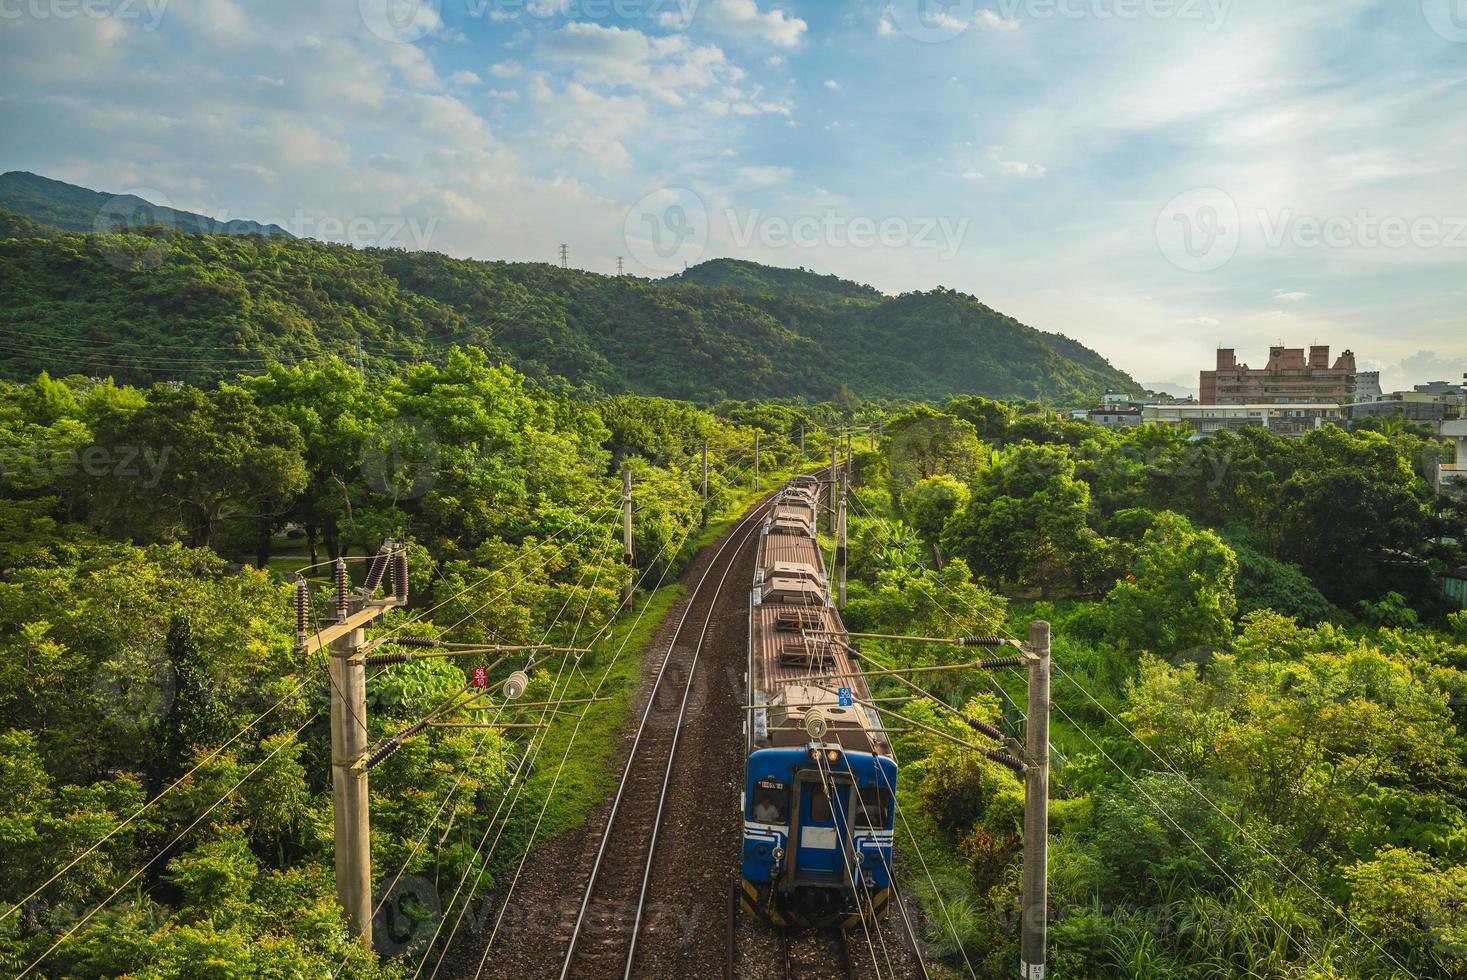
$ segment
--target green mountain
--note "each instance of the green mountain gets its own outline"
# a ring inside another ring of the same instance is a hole
[[[264,234],[291,237],[282,227],[240,219],[222,222],[206,216],[155,204],[131,194],[119,195],[100,192],[22,171],[0,173],[0,207],[14,213],[67,231],[80,232],[107,232],[118,226],[135,227],[157,225],[187,233],[228,234]]]
[[[841,279],[833,275],[820,275],[801,268],[793,269],[766,266],[751,261],[730,259],[714,259],[702,263],[664,281],[689,283],[707,287],[720,287],[747,293],[797,297],[811,300],[834,299],[878,300],[884,295],[872,286]]]
[[[1079,343],[1032,329],[961,293],[945,290],[888,297],[869,287],[811,273],[721,260],[662,281],[597,275],[540,264],[460,260],[436,253],[357,249],[310,240],[258,235],[192,235],[150,227],[129,235],[53,233],[12,217],[1,223],[0,292],[0,375],[19,379],[39,372],[109,375],[137,384],[162,379],[205,381],[259,368],[267,362],[334,353],[372,367],[437,356],[453,343],[481,345],[533,377],[616,393],[642,393],[697,400],[752,397],[831,397],[843,384],[860,396],[928,399],[968,393],[1080,405],[1108,390],[1140,392],[1134,380]]]

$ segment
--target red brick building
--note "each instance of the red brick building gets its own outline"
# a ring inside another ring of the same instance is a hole
[[[1199,400],[1202,405],[1303,404],[1328,404],[1345,405],[1354,401],[1357,370],[1353,352],[1346,351],[1331,365],[1329,346],[1312,346],[1307,351],[1279,346],[1271,348],[1267,366],[1255,369],[1238,362],[1233,349],[1218,349],[1216,370],[1201,371]]]

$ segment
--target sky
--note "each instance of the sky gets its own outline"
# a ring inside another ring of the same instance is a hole
[[[661,276],[710,257],[734,257],[837,274],[894,293],[944,286],[966,292],[1021,321],[1082,340],[1140,381],[1193,387],[1221,344],[1258,366],[1273,343],[1354,349],[1363,368],[1383,370],[1386,389],[1467,373],[1467,0],[352,0],[0,0],[0,165],[221,217],[273,221],[300,235],[490,259],[558,261],[562,243],[574,268]]]

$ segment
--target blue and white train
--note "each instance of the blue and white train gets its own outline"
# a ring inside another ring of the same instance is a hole
[[[762,530],[751,597],[745,733],[747,765],[742,803],[744,826],[740,899],[745,910],[776,926],[848,928],[886,916],[891,888],[894,805],[898,765],[855,658],[850,655],[845,628],[833,603],[817,536],[822,486],[816,478],[804,475],[780,491]]]

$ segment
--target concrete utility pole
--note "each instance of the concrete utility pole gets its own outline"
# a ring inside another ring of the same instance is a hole
[[[1026,656],[1029,660],[1028,719],[1026,734],[1026,792],[1025,796],[1020,977],[1024,980],[1044,980],[1046,972],[1047,906],[1047,854],[1051,643],[1049,622],[1035,621],[1030,624]]]
[[[838,455],[839,441],[832,445],[831,454],[830,485],[829,498],[830,533],[834,534],[836,530],[835,526],[837,517],[836,483],[838,470]]]
[[[840,480],[840,494],[837,539],[838,587],[838,608],[844,610],[846,603],[847,568],[847,505],[848,475],[843,471]]]
[[[755,433],[754,452],[753,481],[753,487],[756,493],[759,488],[760,464],[760,434],[757,429]]]
[[[335,590],[331,604],[334,622],[313,635],[307,635],[309,600],[304,579],[298,579],[296,605],[298,645],[306,654],[329,648],[330,716],[337,898],[348,918],[350,932],[370,947],[372,935],[370,828],[367,764],[368,744],[365,662],[363,658],[364,627],[391,609],[407,604],[407,557],[391,539],[383,544],[371,566],[363,588],[352,595],[344,561],[338,560],[335,570]],[[371,598],[390,565],[393,571],[392,594],[379,601]]]
[[[370,946],[372,929],[369,793],[365,759],[369,745],[365,721],[367,708],[365,670],[360,650],[365,641],[364,631],[359,625],[332,642],[329,669],[333,694],[330,707],[337,894],[353,933]],[[364,599],[351,597],[339,622],[346,623],[364,608]]]
[[[709,486],[709,473],[708,446],[705,439],[702,449],[702,468],[701,495],[703,503],[702,510],[702,525],[706,527],[708,518]]]
[[[806,430],[803,422],[800,427],[799,446],[800,461],[803,463],[805,456],[805,436]]]
[[[633,570],[632,493],[632,475],[629,467],[623,467],[623,517],[624,559],[627,566],[627,576],[623,589],[623,607],[631,607],[633,591]]]

